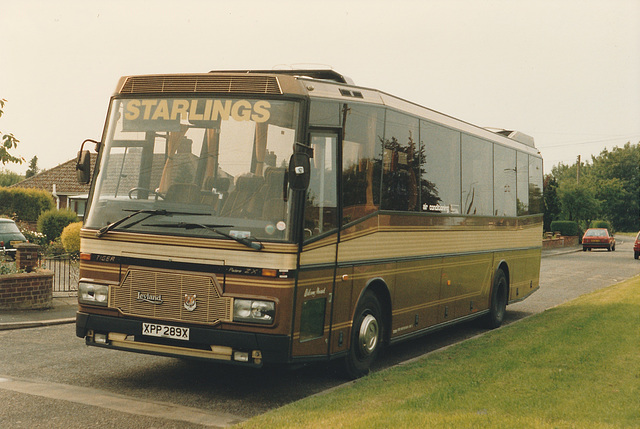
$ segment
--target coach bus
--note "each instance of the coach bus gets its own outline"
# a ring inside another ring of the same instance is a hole
[[[542,228],[542,160],[532,138],[515,131],[487,130],[374,89],[357,86],[334,70],[254,71],[128,76],[121,78],[110,103],[101,141],[86,140],[78,155],[78,179],[92,184],[81,234],[80,275],[76,332],[88,345],[141,353],[208,360],[258,367],[274,363],[297,364],[341,359],[349,377],[365,376],[382,347],[478,317],[495,329],[504,321],[506,305],[524,299],[539,288]],[[95,142],[95,168],[85,142]]]

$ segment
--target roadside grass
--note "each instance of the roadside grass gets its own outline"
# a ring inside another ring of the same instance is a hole
[[[312,396],[256,417],[238,425],[244,428],[388,428],[392,427],[467,428],[609,428],[640,427],[640,276],[584,296],[571,302],[405,364],[377,372],[355,382],[323,394]]]

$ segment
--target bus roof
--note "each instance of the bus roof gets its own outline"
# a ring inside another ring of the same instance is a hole
[[[290,70],[214,70],[207,73],[191,74],[172,74],[125,76],[121,78],[115,94],[187,93],[202,92],[238,93],[262,95],[282,95],[287,94],[374,104],[383,105],[438,122],[452,128],[514,147],[518,147],[534,155],[540,155],[534,144],[534,138],[519,131],[483,128],[392,95],[379,90],[354,85],[352,80],[332,69],[298,69]]]

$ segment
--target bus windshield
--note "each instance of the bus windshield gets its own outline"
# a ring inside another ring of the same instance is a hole
[[[299,104],[291,101],[238,98],[162,98],[114,99],[111,105],[105,140],[102,148],[94,190],[84,226],[101,230],[203,237],[286,241],[291,239],[290,201],[286,184],[288,163],[298,136]],[[139,216],[124,220],[134,212],[140,212]]]

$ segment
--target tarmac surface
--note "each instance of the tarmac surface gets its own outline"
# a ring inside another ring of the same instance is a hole
[[[76,317],[76,313],[78,309],[77,296],[72,293],[54,293],[52,308],[41,310],[0,310],[0,330],[21,329],[54,325],[75,323]],[[541,252],[543,258],[560,254],[576,252],[582,250],[582,245],[551,249],[545,249]]]

